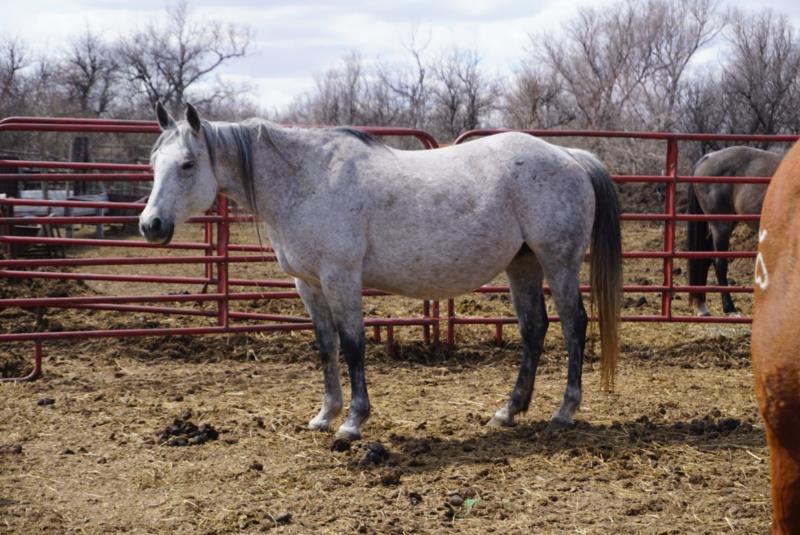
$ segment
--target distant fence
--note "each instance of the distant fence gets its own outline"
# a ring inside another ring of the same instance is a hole
[[[195,286],[198,291],[178,295],[166,294],[157,289],[146,295],[87,295],[60,297],[25,297],[0,299],[0,309],[12,307],[34,310],[40,317],[49,308],[112,311],[122,314],[145,313],[211,319],[214,324],[179,327],[140,328],[0,333],[0,344],[32,342],[34,346],[33,369],[29,375],[4,380],[33,379],[41,374],[42,344],[57,339],[220,334],[313,329],[308,317],[253,312],[236,306],[257,300],[298,299],[290,278],[262,279],[230,276],[230,266],[250,262],[275,262],[273,249],[250,243],[232,243],[230,235],[230,223],[252,220],[251,216],[231,213],[227,199],[221,195],[207,215],[192,218],[189,223],[202,227],[204,240],[196,242],[174,242],[167,246],[152,245],[142,240],[72,238],[49,235],[19,236],[12,231],[19,225],[40,225],[45,226],[135,224],[145,203],[62,199],[27,199],[6,196],[0,199],[0,245],[6,248],[8,258],[0,261],[1,277],[144,283],[155,285],[182,284]],[[656,251],[624,251],[625,258],[660,259],[663,264],[663,280],[657,285],[625,285],[625,292],[661,294],[661,314],[623,316],[625,321],[670,322],[748,322],[750,318],[675,316],[672,312],[672,300],[675,292],[720,291],[716,286],[693,287],[674,284],[673,264],[676,259],[717,257],[754,258],[755,252],[701,253],[676,250],[675,222],[694,220],[752,220],[758,216],[714,216],[677,214],[675,209],[676,185],[689,181],[766,183],[767,177],[726,178],[678,176],[678,142],[713,140],[737,142],[758,141],[791,142],[798,136],[750,136],[533,130],[525,132],[544,137],[614,137],[665,141],[666,151],[664,174],[652,176],[614,176],[616,182],[656,182],[666,184],[663,213],[622,214],[622,220],[664,223],[663,249]],[[114,183],[153,181],[148,165],[14,160],[0,160],[0,169],[27,169],[26,173],[0,172],[0,183],[46,183],[69,190],[67,184],[82,181]],[[366,323],[377,341],[384,336],[391,350],[395,327],[421,327],[425,342],[440,342],[440,325],[445,324],[447,344],[454,344],[457,325],[474,324],[494,325],[498,343],[502,338],[502,326],[517,321],[512,317],[457,316],[453,299],[448,301],[446,316],[441,316],[439,301],[422,300],[419,315],[406,317],[378,317],[367,315]],[[0,132],[16,131],[80,133],[159,134],[158,124],[150,121],[25,117],[13,117],[0,120]],[[69,247],[124,248],[131,255],[51,258],[13,258],[14,247],[34,244],[69,252]],[[92,266],[167,266],[178,264],[196,265],[201,273],[196,276],[93,272]],[[423,151],[439,147],[435,138],[424,131],[406,128],[358,127],[376,136],[418,139]],[[43,207],[50,213],[26,218],[14,212],[20,207]],[[500,130],[477,130],[463,133],[455,143],[461,143],[475,137],[496,134]],[[508,292],[508,287],[488,285],[475,290],[480,293]],[[163,255],[149,256],[132,253],[153,248],[165,250]],[[749,286],[726,287],[730,292],[752,292]],[[387,295],[376,290],[364,289],[365,297]],[[200,304],[210,304],[211,308],[196,308]],[[94,215],[81,215],[92,209]]]

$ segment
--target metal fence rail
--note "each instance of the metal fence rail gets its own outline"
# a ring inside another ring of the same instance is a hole
[[[48,308],[111,311],[122,314],[144,313],[212,320],[214,325],[162,328],[135,328],[12,333],[0,334],[0,344],[32,342],[34,346],[33,370],[25,377],[10,380],[33,379],[41,373],[42,343],[59,339],[214,334],[306,330],[314,328],[307,317],[236,310],[233,304],[256,300],[299,299],[290,279],[231,277],[230,268],[241,263],[276,261],[272,249],[259,244],[231,243],[230,223],[252,220],[251,216],[233,213],[225,196],[220,196],[208,214],[190,219],[190,224],[202,227],[203,241],[174,243],[164,247],[137,240],[43,236],[16,236],[10,231],[17,225],[82,225],[135,224],[145,203],[76,200],[0,198],[0,245],[10,253],[15,246],[35,244],[56,248],[93,247],[99,252],[91,257],[30,259],[11,257],[0,260],[1,277],[77,281],[95,281],[193,285],[198,289],[187,295],[166,295],[157,290],[145,295],[102,295],[0,299],[0,309],[11,307],[33,309],[40,317]],[[732,178],[679,176],[677,169],[679,142],[712,140],[792,142],[798,136],[745,136],[690,134],[525,130],[541,137],[593,137],[659,140],[666,143],[664,175],[615,175],[616,182],[665,183],[664,211],[660,213],[622,213],[621,220],[664,223],[664,241],[660,251],[624,251],[624,258],[657,259],[663,263],[663,278],[660,285],[625,285],[624,292],[660,294],[660,315],[624,315],[624,321],[669,322],[748,322],[750,318],[675,316],[671,309],[675,292],[720,291],[718,286],[691,287],[674,283],[673,264],[677,258],[754,258],[753,250],[722,253],[688,252],[675,249],[676,222],[694,220],[757,220],[757,216],[676,214],[676,186],[682,182],[713,182],[768,183],[768,177]],[[0,173],[0,182],[34,183],[115,182],[152,182],[152,173],[148,165],[128,164],[0,160],[0,168],[35,169],[36,173]],[[422,301],[420,315],[408,317],[368,317],[365,321],[378,341],[384,333],[391,351],[395,327],[421,327],[425,342],[440,342],[440,323],[446,323],[446,342],[454,345],[457,325],[494,325],[497,342],[501,342],[503,326],[517,321],[513,317],[458,316],[453,299],[448,301],[446,317],[440,317],[439,301]],[[136,134],[159,134],[156,122],[97,119],[12,117],[0,120],[0,131]],[[203,273],[195,276],[68,271],[64,269],[130,265],[170,265],[193,264]],[[425,150],[439,147],[434,137],[424,131],[402,128],[358,127],[374,135],[415,138]],[[60,209],[59,215],[23,217],[14,214],[15,208],[24,206]],[[163,250],[154,256],[103,256],[102,249],[123,247],[132,251]],[[463,133],[455,142],[461,143],[476,137],[495,134],[503,130],[476,130]],[[487,285],[475,291],[480,294],[508,292],[507,286]],[[94,209],[99,215],[70,215],[70,210]],[[738,286],[724,288],[733,293],[752,292],[750,287]],[[365,288],[364,295],[370,297],[388,294]],[[212,308],[187,308],[191,305],[211,304]],[[126,215],[108,215],[112,211],[122,211]]]

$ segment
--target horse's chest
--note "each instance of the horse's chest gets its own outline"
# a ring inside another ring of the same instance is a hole
[[[273,248],[275,252],[277,261],[282,270],[292,276],[309,282],[318,280],[319,266],[319,255],[315,253],[316,249],[313,247],[298,247],[291,244],[279,241],[273,241]]]

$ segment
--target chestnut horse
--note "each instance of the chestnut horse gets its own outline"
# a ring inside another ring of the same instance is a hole
[[[798,335],[798,318],[800,314],[800,270],[797,263],[800,256],[800,147],[798,142],[781,162],[770,184],[764,201],[759,233],[759,243],[755,269],[755,306],[752,335],[752,352],[756,394],[765,426],[771,458],[773,520],[771,534],[800,534],[800,339]]]

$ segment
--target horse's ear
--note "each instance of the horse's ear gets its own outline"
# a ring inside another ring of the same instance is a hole
[[[161,102],[157,101],[155,108],[156,116],[160,127],[162,131],[170,129],[175,127],[175,122]]]
[[[186,119],[188,123],[194,132],[197,133],[200,131],[201,126],[201,122],[199,114],[195,107],[191,104],[187,103],[186,115]]]

